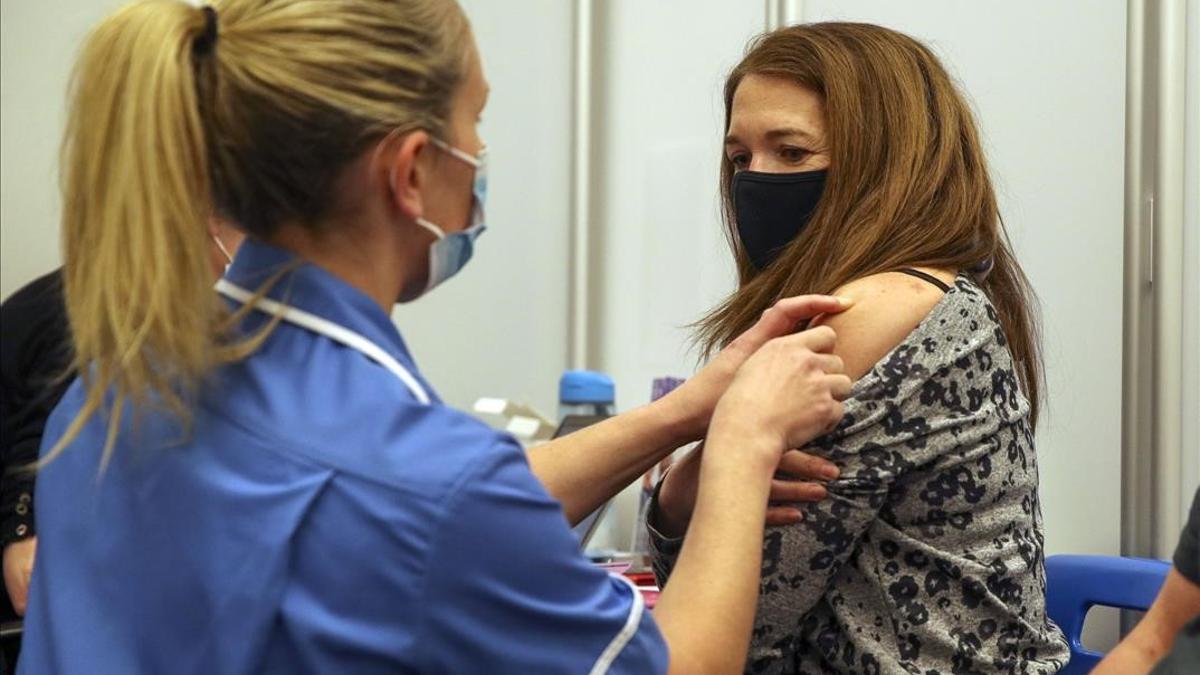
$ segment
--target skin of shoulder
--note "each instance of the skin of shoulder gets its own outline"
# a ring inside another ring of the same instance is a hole
[[[929,282],[902,273],[890,272],[857,279],[836,290],[834,295],[851,298],[855,303],[847,310],[835,315],[823,315],[814,319],[810,326],[827,325],[837,332],[837,344],[834,353],[843,359],[846,374],[855,381],[861,378],[915,329],[945,295],[941,290]],[[951,286],[955,275],[941,270],[923,269]]]

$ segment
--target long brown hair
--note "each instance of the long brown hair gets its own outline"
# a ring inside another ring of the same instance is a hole
[[[921,43],[901,33],[875,25],[854,23],[817,23],[789,27],[758,37],[727,79],[724,92],[726,132],[729,127],[734,95],[744,76],[754,74],[782,77],[814,92],[823,99],[830,164],[825,190],[807,227],[766,270],[756,270],[739,244],[731,195],[733,164],[722,155],[720,184],[723,215],[739,273],[739,289],[698,323],[700,343],[710,354],[745,330],[773,303],[787,296],[809,293],[829,293],[855,279],[912,266],[966,270],[991,268],[975,276],[995,307],[1032,409],[1031,420],[1036,426],[1043,380],[1036,296],[1013,253],[1000,217],[979,136],[970,108],[934,54]]]
[[[73,368],[82,377],[87,396],[82,409],[45,461],[49,461],[76,437],[87,420],[102,410],[108,421],[107,460],[125,409],[154,401],[190,424],[190,398],[212,366],[252,352],[252,341],[228,345],[224,329],[231,321],[212,289],[206,221],[215,211],[251,234],[265,237],[286,220],[312,226],[334,205],[336,177],[353,158],[390,132],[424,129],[437,135],[444,127],[454,93],[463,77],[471,43],[468,21],[454,0],[216,0],[204,10],[181,0],[141,0],[116,11],[94,30],[82,48],[72,82],[70,115],[61,156],[66,302],[75,353]]]

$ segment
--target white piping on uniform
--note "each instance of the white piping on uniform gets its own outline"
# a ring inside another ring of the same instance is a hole
[[[640,623],[644,610],[644,599],[641,593],[631,580],[623,576],[610,573],[611,577],[619,579],[628,586],[633,596],[633,602],[623,628],[612,640],[597,660],[590,671],[590,675],[604,675],[634,635]]]
[[[431,400],[423,387],[410,372],[394,358],[377,345],[362,335],[331,321],[288,305],[263,297],[256,299],[253,293],[224,279],[217,281],[215,288],[219,293],[243,303],[253,303],[258,309],[316,333],[357,351],[379,364],[399,378],[419,402],[426,405],[430,404]]]

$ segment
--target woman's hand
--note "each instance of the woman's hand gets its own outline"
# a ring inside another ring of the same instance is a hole
[[[664,404],[676,406],[685,422],[682,431],[684,442],[696,441],[704,437],[717,404],[744,363],[770,340],[794,333],[801,322],[822,314],[836,314],[850,307],[853,301],[830,296],[806,295],[782,300],[766,311],[757,323],[727,346],[700,372],[661,400]]]
[[[790,450],[782,455],[775,477],[771,484],[770,501],[766,518],[766,526],[778,526],[794,524],[801,520],[801,512],[793,505],[800,502],[814,502],[826,498],[827,492],[822,482],[838,478],[839,471],[836,465],[824,459],[799,450]],[[664,537],[679,537],[685,532],[695,505],[703,445],[691,451],[671,468],[664,478],[651,525]]]
[[[36,552],[36,536],[9,544],[5,547],[3,553],[3,575],[8,596],[13,607],[19,616],[24,616],[26,608],[29,588]]]

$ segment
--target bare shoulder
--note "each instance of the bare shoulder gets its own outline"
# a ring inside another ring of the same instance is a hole
[[[940,301],[944,295],[942,290],[930,282],[897,272],[874,275],[855,280],[838,289],[834,294],[854,299],[854,305],[842,313],[820,317],[812,325],[828,325],[836,331],[838,338],[835,353],[843,359],[847,374],[854,380],[858,380],[911,333]],[[921,269],[948,285],[953,285],[954,274],[944,270]]]

